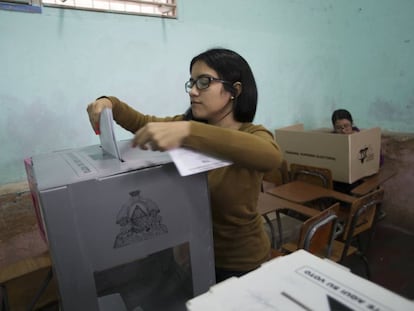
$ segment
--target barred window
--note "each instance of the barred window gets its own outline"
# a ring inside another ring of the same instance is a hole
[[[149,0],[145,1],[135,0],[42,0],[43,6],[60,7],[74,9],[85,10],[100,11],[118,13],[165,17],[176,18],[176,0]]]
[[[0,0],[0,10],[19,11],[33,13],[41,13],[41,0]]]
[[[41,13],[41,5],[47,7],[57,7],[62,8],[105,12],[129,14],[152,16],[171,18],[176,18],[177,16],[176,12],[177,10],[176,0],[148,0],[144,1],[138,0],[0,0],[0,9],[14,10],[18,10]]]

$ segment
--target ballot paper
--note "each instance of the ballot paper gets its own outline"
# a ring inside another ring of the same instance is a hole
[[[215,157],[209,156],[199,152],[185,148],[178,148],[168,151],[168,153],[171,159],[175,164],[181,176],[186,176],[206,171],[225,166],[231,165],[232,162],[223,160]],[[106,107],[101,113],[100,118],[100,141],[103,151],[115,158],[121,161],[133,160],[130,158],[138,154],[131,151],[132,146],[123,143],[121,148],[116,139],[113,124],[114,124],[112,110]],[[147,151],[153,156],[158,158],[162,157],[162,152]]]
[[[185,148],[179,148],[168,151],[179,172],[181,176],[185,176],[201,172],[210,170],[221,167],[227,166],[232,164],[232,162],[209,156],[199,152]]]
[[[122,161],[122,159],[117,142],[113,126],[113,120],[112,109],[104,108],[100,115],[100,121],[99,125],[100,129],[100,135],[99,135],[101,146],[104,151],[105,152],[119,160]]]
[[[211,287],[209,291],[188,301],[186,305],[188,311],[209,311],[213,310],[228,311],[273,311],[277,310],[302,311],[306,310],[329,311],[349,311],[353,310],[370,311],[414,311],[414,302],[409,300],[354,274],[335,263],[326,259],[322,259],[303,250],[299,250],[291,254],[278,257],[264,264],[259,268],[239,278],[233,277]]]

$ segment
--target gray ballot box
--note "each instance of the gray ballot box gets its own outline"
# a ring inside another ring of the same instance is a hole
[[[64,311],[123,310],[185,310],[186,301],[205,292],[215,283],[213,241],[207,177],[205,173],[181,177],[167,153],[130,149],[122,161],[103,152],[101,146],[97,145],[34,156],[25,160],[27,175],[40,227],[49,246],[61,299],[61,306]],[[126,149],[125,142],[120,141],[120,149]]]

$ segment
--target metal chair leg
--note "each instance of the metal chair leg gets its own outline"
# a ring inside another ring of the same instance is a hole
[[[270,230],[271,238],[271,244],[272,248],[275,248],[276,246],[275,235],[275,231],[273,227],[273,225],[270,220],[268,216],[269,215],[265,215],[263,216]]]
[[[52,268],[49,268],[48,272],[41,286],[37,292],[29,306],[28,305],[27,311],[31,311],[34,310],[35,306],[39,299],[47,288],[53,276],[53,272]]]

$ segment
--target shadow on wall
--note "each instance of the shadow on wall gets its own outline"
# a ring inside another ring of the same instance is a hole
[[[414,182],[414,133],[407,134],[393,133],[383,133],[382,138],[382,149],[384,156],[384,166],[388,166],[398,171],[396,175],[384,184],[385,193],[384,202],[384,210],[387,214],[388,222],[394,226],[409,232],[414,233],[414,193],[412,189]]]

